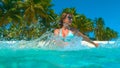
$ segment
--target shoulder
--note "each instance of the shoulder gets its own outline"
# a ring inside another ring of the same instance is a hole
[[[54,32],[59,32],[60,29],[55,29]]]
[[[83,35],[79,30],[75,28],[72,28],[70,29],[73,33],[74,34],[78,36],[82,36]]]
[[[70,28],[71,31],[75,34],[79,31],[75,28]]]
[[[54,32],[55,35],[58,35],[59,34],[59,30],[61,29],[55,29]]]

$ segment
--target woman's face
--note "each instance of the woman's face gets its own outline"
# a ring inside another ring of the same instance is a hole
[[[71,25],[72,23],[72,15],[68,14],[67,15],[66,17],[63,21],[63,22],[68,24]]]

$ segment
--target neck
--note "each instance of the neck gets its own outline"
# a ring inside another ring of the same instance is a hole
[[[64,30],[69,29],[63,26],[62,29],[66,29]]]
[[[70,28],[69,25],[65,25],[65,23],[62,28],[65,29],[69,29]]]

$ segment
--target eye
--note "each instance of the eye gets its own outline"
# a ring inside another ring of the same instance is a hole
[[[68,16],[68,19],[71,20],[73,18],[70,16]]]

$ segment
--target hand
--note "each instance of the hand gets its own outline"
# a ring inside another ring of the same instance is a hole
[[[98,43],[94,43],[94,44],[97,48],[99,44]]]

